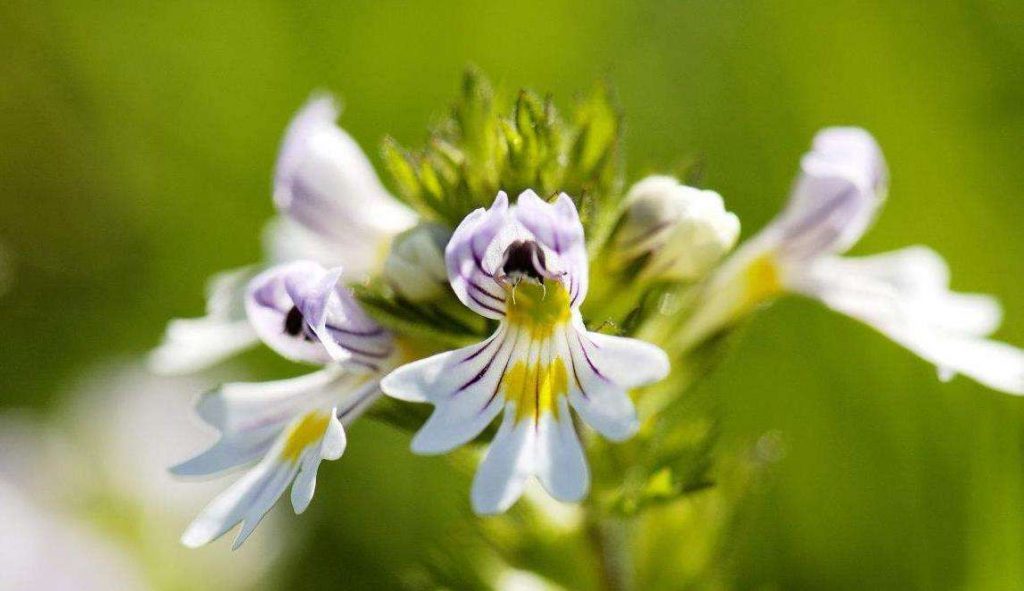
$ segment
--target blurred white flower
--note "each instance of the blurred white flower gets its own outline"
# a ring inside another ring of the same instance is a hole
[[[412,302],[422,302],[438,298],[447,291],[447,272],[444,259],[444,249],[452,233],[441,225],[429,223],[423,223],[395,238],[390,252],[385,262],[383,272],[385,277],[399,295]]]
[[[196,507],[222,487],[222,482],[183,482],[169,474],[166,467],[195,450],[213,435],[197,437],[190,393],[210,388],[210,380],[158,377],[147,371],[140,361],[123,361],[95,367],[70,386],[60,411],[44,422],[23,420],[13,416],[0,417],[0,480],[13,485],[32,507],[54,517],[66,516],[90,528],[99,539],[95,547],[118,546],[139,580],[154,588],[248,589],[266,573],[281,548],[280,536],[271,534],[251,541],[245,551],[232,556],[228,548],[214,548],[199,554],[180,547],[173,532],[180,531],[192,517]],[[234,568],[219,568],[230,557]],[[85,583],[54,588],[87,588]],[[4,564],[5,552],[0,547],[0,564]],[[96,588],[121,589],[113,584]],[[263,526],[275,531],[274,522]]]
[[[413,226],[416,220],[414,213],[391,196],[381,183],[369,160],[353,139],[335,123],[340,111],[331,96],[320,95],[312,97],[292,120],[283,139],[274,173],[273,199],[281,215],[268,223],[263,234],[268,264],[275,264],[309,259],[329,267],[341,267],[345,279],[360,280],[382,264],[391,240],[399,233]],[[254,266],[225,272],[211,279],[207,292],[207,314],[202,318],[174,319],[169,323],[162,344],[151,353],[151,368],[158,373],[173,375],[200,371],[259,343],[244,314],[245,285],[260,268]]]
[[[14,591],[26,589],[100,591],[115,589],[128,591],[152,588],[145,583],[138,566],[127,552],[84,523],[59,511],[41,506],[31,495],[17,489],[0,476],[0,546],[0,589]]]
[[[940,255],[922,245],[868,257],[847,258],[839,256],[857,242],[867,229],[888,192],[888,171],[880,149],[871,134],[858,128],[828,128],[816,135],[812,150],[801,160],[801,171],[784,212],[756,236],[744,244],[712,277],[701,305],[679,337],[688,346],[731,323],[758,304],[784,292],[795,292],[818,300],[832,309],[861,321],[938,367],[944,380],[959,372],[993,389],[1013,394],[1024,394],[1024,350],[986,338],[1000,325],[1001,313],[998,301],[987,295],[953,293],[949,288],[949,270]]]
[[[380,262],[391,238],[412,226],[417,217],[389,193],[381,183],[370,161],[352,137],[335,124],[340,111],[334,99],[326,94],[312,97],[291,122],[281,146],[274,176],[274,202],[280,211],[333,248],[338,258],[332,261],[319,261],[329,266],[342,265],[350,275],[364,275]],[[300,252],[295,258],[310,258],[309,254]]]
[[[627,194],[622,223],[616,236],[613,252],[616,259],[626,262],[635,260],[644,255],[649,255],[642,276],[683,281],[695,281],[701,278],[734,246],[740,231],[739,217],[725,209],[723,200],[717,192],[685,186],[670,176],[650,176],[636,183]]]

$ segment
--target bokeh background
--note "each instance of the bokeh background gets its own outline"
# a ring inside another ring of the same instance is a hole
[[[156,588],[212,586],[377,589],[397,586],[407,569],[446,540],[448,523],[466,510],[467,478],[441,459],[411,457],[406,435],[369,422],[353,427],[345,460],[323,466],[318,498],[300,518],[281,511],[239,553],[227,553],[228,540],[195,552],[176,548],[176,537],[207,495],[162,482],[162,468],[202,447],[199,428],[161,431],[160,425],[187,423],[187,403],[203,386],[226,377],[270,377],[294,370],[258,351],[194,381],[154,380],[140,367],[140,355],[156,344],[168,317],[200,314],[204,281],[212,272],[259,260],[261,227],[271,214],[270,174],[282,129],[313,89],[336,91],[346,103],[341,122],[372,155],[385,133],[416,146],[454,98],[462,68],[475,63],[508,90],[524,86],[552,94],[563,104],[601,77],[613,84],[626,117],[629,179],[701,158],[704,186],[720,191],[750,236],[780,208],[800,156],[818,127],[858,123],[876,134],[893,170],[890,200],[874,229],[854,252],[870,253],[915,243],[933,245],[949,259],[956,289],[999,294],[1007,312],[999,338],[1024,346],[1024,4],[1017,0],[962,0],[946,2],[522,2],[503,8],[480,2],[63,2],[10,0],[0,4],[0,403],[6,455],[40,454],[50,459],[6,472],[43,514],[70,518],[95,541],[122,553],[137,580]],[[932,368],[858,324],[792,298],[759,315],[734,353],[702,387],[724,401],[726,442],[779,433],[785,451],[766,487],[746,503],[733,552],[741,589],[1024,589],[1024,402],[961,379],[940,385]]]

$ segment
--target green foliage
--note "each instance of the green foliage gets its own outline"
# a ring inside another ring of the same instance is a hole
[[[566,120],[561,117],[550,98],[542,98],[532,91],[522,90],[510,101],[497,92],[478,70],[470,68],[464,75],[460,96],[448,116],[432,130],[426,146],[415,150],[405,149],[392,138],[384,139],[382,157],[399,196],[425,216],[455,226],[473,209],[489,206],[500,189],[513,198],[523,190],[533,189],[546,198],[564,191],[575,200],[589,229],[598,219],[598,212],[614,212],[614,206],[621,193],[620,116],[609,91],[602,85],[575,104]]]

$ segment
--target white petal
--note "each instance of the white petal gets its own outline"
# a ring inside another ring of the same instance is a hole
[[[433,403],[437,406],[431,416],[413,439],[412,450],[421,454],[443,453],[472,439],[482,431],[501,410],[504,396],[498,391],[499,381],[509,364],[509,359],[520,336],[503,326],[496,334],[483,343],[438,355],[406,365],[393,372],[383,380],[381,386],[386,394],[402,400]]]
[[[564,279],[573,305],[577,306],[584,301],[588,288],[588,261],[583,228],[573,201],[567,194],[561,193],[553,204],[540,199],[531,189],[519,194],[514,212],[517,220],[535,237],[537,241],[557,257],[560,271],[567,275]]]
[[[318,467],[322,459],[335,460],[341,457],[346,446],[346,436],[343,428],[337,417],[337,409],[332,409],[332,418],[328,425],[321,442],[318,448],[307,450],[302,457],[300,470],[291,489],[291,500],[295,514],[300,514],[306,510],[314,495]]]
[[[514,405],[509,405],[506,409],[502,423],[483,460],[475,475],[472,487],[471,498],[473,509],[478,514],[497,514],[505,511],[521,496],[526,482],[535,472],[535,432],[532,421],[526,420],[516,423]]]
[[[212,317],[189,319],[174,319],[168,324],[163,341],[149,356],[149,367],[156,373],[163,375],[179,375],[200,371],[254,346],[259,343],[259,339],[247,320],[228,321]]]
[[[394,235],[415,223],[415,216],[388,193],[378,178],[368,158],[355,141],[335,123],[339,110],[330,96],[314,96],[294,118],[286,133],[275,170],[274,187],[274,201],[280,210],[295,220],[321,235],[333,238],[357,235],[363,240],[373,244],[380,235]]]
[[[352,404],[352,399],[361,395],[360,386],[365,378],[344,373],[336,368],[330,368],[292,379],[257,383],[229,383],[203,396],[197,404],[197,412],[203,420],[221,431],[221,438],[209,449],[188,461],[171,468],[172,473],[181,476],[195,476],[213,474],[253,461],[267,452],[280,432],[297,416],[330,400],[343,400],[345,406]]]
[[[281,433],[264,459],[209,504],[186,530],[182,537],[182,543],[191,547],[203,545],[221,536],[241,521],[242,527],[232,547],[237,548],[244,542],[296,477],[301,468],[304,474],[297,490],[293,489],[292,502],[297,511],[304,510],[308,504],[315,486],[316,468],[322,456],[324,438],[331,438],[330,447],[337,450],[340,425],[337,421],[336,409],[319,409],[294,417],[286,430]]]
[[[627,439],[635,433],[639,425],[635,408],[628,394],[629,389],[657,381],[667,376],[669,369],[668,357],[657,347],[637,340],[583,332],[581,327],[564,330],[563,345],[571,362],[569,402],[584,421],[607,438],[617,442]]]
[[[964,374],[991,388],[1013,394],[1024,394],[1024,351],[1013,346],[982,338],[998,324],[998,306],[990,298],[952,293],[945,289],[947,278],[943,265],[936,265],[932,251],[915,248],[862,259],[825,258],[793,279],[791,288],[820,300],[832,309],[866,323],[924,359],[935,364],[947,378],[952,372]]]
[[[206,316],[192,319],[176,319],[169,322],[162,344],[150,354],[149,363],[154,372],[166,375],[178,375],[202,370],[257,344],[258,340],[245,315],[244,300],[246,285],[255,272],[251,266],[220,273],[211,278],[207,286]]]
[[[310,260],[315,261],[327,267],[343,266],[347,275],[357,280],[361,279],[369,270],[377,255],[375,244],[360,241],[342,248],[333,237],[325,237],[316,233],[288,217],[279,215],[264,226],[262,241],[267,259],[274,265],[300,260]],[[353,255],[352,248],[359,249]],[[368,252],[361,252],[364,248]]]
[[[450,284],[458,297],[467,307],[488,318],[498,319],[504,317],[505,305],[505,290],[494,279],[494,269],[485,266],[485,257],[491,244],[509,221],[507,194],[500,192],[489,210],[478,209],[468,215],[455,230],[445,250],[445,260]]]
[[[204,545],[218,538],[252,513],[254,507],[262,508],[264,513],[284,491],[297,469],[294,465],[279,462],[274,458],[268,458],[246,474],[211,502],[188,527],[181,537],[182,544],[194,548]],[[240,545],[245,539],[240,535],[234,547]],[[257,521],[263,517],[261,512],[257,517]]]
[[[586,459],[573,423],[565,397],[558,400],[558,419],[550,413],[541,414],[540,422],[537,426],[537,477],[549,494],[556,499],[566,502],[577,502],[585,496],[589,488],[589,471]]]
[[[623,388],[633,388],[657,382],[667,377],[670,371],[670,362],[668,356],[661,348],[641,340],[614,336],[587,331],[581,340],[594,346],[588,349],[591,359],[604,375]]]
[[[779,229],[782,237],[782,250],[789,258],[806,259],[824,254],[843,252],[859,240],[871,223],[887,192],[888,175],[884,158],[874,138],[866,131],[856,128],[827,128],[816,135],[812,151],[805,154],[801,162],[801,173],[796,182],[786,209],[772,226]]]

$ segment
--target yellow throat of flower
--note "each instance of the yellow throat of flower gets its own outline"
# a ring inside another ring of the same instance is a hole
[[[548,339],[556,328],[569,321],[571,312],[568,292],[560,282],[548,280],[543,285],[525,280],[515,287],[506,287],[507,295],[507,312],[506,319],[510,326],[527,331],[534,340]]]
[[[528,418],[538,421],[544,413],[550,413],[557,418],[559,398],[568,394],[568,375],[565,362],[559,356],[549,354],[555,345],[552,341],[555,331],[571,320],[571,309],[569,295],[564,286],[558,281],[547,281],[542,285],[524,280],[514,289],[508,288],[506,320],[510,329],[524,330],[529,337],[530,354],[526,358],[514,362],[506,371],[502,384],[504,399],[516,405],[516,422]]]
[[[304,449],[323,436],[330,419],[330,413],[319,411],[314,411],[307,414],[292,428],[287,437],[284,448],[281,453],[281,457],[292,462],[297,462]]]
[[[779,294],[783,288],[778,266],[772,252],[767,252],[752,260],[745,270],[744,278],[745,284],[746,305],[756,305]]]

